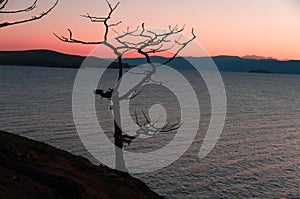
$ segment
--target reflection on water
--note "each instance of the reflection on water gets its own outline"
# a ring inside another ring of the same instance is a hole
[[[224,73],[223,76],[228,98],[228,108],[225,126],[221,137],[213,151],[203,159],[199,160],[197,156],[208,125],[210,115],[209,98],[204,83],[187,70],[183,72],[194,85],[201,103],[201,125],[196,139],[187,152],[177,161],[168,167],[153,173],[135,175],[160,194],[169,198],[237,198],[245,197],[268,198],[300,198],[300,173],[299,168],[300,156],[299,151],[300,147],[300,76],[292,75]],[[94,161],[84,149],[76,133],[72,117],[72,95],[73,83],[77,70],[69,69],[36,68],[26,67],[2,67],[0,69],[0,86],[1,90],[0,107],[0,129],[15,133],[38,140],[89,158]],[[175,134],[163,134],[153,138],[137,140],[127,149],[134,152],[150,151],[161,147],[172,139]],[[109,113],[109,102],[99,99],[97,105],[98,117],[108,137],[112,137],[111,115]],[[110,87],[112,82],[103,80],[104,87]],[[114,73],[108,72],[107,80],[113,79]],[[161,93],[156,96],[165,97]]]

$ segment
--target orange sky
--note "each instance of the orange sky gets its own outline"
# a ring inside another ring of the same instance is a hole
[[[240,56],[249,55],[256,55],[281,59],[300,59],[300,1],[296,0],[216,0],[174,0],[170,1],[162,0],[143,1],[139,0],[122,0],[119,8],[114,15],[115,21],[123,20],[123,24],[117,29],[124,30],[127,26],[134,27],[144,22],[149,27],[167,28],[170,25],[181,25],[186,24],[186,35],[190,36],[190,29],[194,26],[197,37],[197,42],[205,48],[209,55],[236,55]],[[53,36],[52,32],[59,34],[66,34],[66,28],[72,29],[76,37],[88,40],[96,40],[101,37],[101,24],[93,24],[78,15],[89,13],[92,15],[101,16],[106,15],[107,7],[104,0],[89,0],[81,1],[61,0],[59,4],[54,11],[40,21],[0,29],[0,50],[46,49],[75,54],[87,54],[96,46],[86,46],[75,44],[62,43]],[[0,21],[9,21],[17,18],[27,17],[39,12],[51,5],[52,0],[41,0],[36,11],[31,14],[26,14],[21,16],[13,15],[9,16],[5,15],[0,15]],[[32,0],[21,2],[12,0],[6,9],[11,9],[20,7],[31,4]],[[103,47],[103,57],[112,57],[112,53]],[[183,55],[188,55],[192,56],[197,54],[193,50],[185,51]],[[112,4],[117,1],[111,0]]]

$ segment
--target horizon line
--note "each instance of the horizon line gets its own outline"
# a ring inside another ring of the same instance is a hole
[[[184,57],[196,58],[200,58],[213,57],[211,58],[218,57],[237,57],[243,59],[262,60],[267,60],[286,61],[300,61],[300,59],[289,59],[287,58],[281,59],[273,57],[269,57],[252,54],[251,55],[249,54],[243,56],[224,54],[218,54],[220,55],[206,56],[202,56],[198,57],[192,56],[178,56],[175,58]],[[50,51],[62,54],[69,55],[84,57],[94,57],[102,59],[118,59],[114,57],[105,57],[93,56],[78,54],[73,54],[56,50],[50,49],[42,49],[38,48],[40,49],[32,49],[14,50],[0,50],[0,52],[11,52],[38,51]],[[126,59],[134,59],[143,58],[142,56],[140,56],[135,57],[123,57]],[[170,58],[170,57],[159,55],[154,55],[149,57],[157,57]]]

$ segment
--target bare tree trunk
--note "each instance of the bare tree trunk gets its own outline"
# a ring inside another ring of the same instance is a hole
[[[123,75],[123,67],[122,56],[120,56],[122,55],[118,56],[118,66],[119,72],[118,77],[118,81],[120,81]],[[117,87],[119,87],[118,85]]]
[[[114,115],[114,130],[115,148],[115,168],[122,171],[127,172],[127,170],[124,159],[123,154],[123,141],[122,130],[119,125],[121,125],[120,122],[121,122],[120,115],[120,104],[118,100],[115,101],[113,105],[114,107],[113,111]]]
[[[120,106],[120,102],[118,90],[119,86],[119,82],[121,79],[123,75],[123,68],[122,57],[118,55],[118,64],[119,68],[118,81],[115,88],[114,89],[114,93],[112,98],[113,106],[114,127],[115,150],[115,167],[116,169],[121,171],[128,172],[128,171],[125,164],[123,153],[123,147],[124,143],[121,126]]]

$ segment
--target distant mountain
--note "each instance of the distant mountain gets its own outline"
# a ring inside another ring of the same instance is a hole
[[[272,59],[265,59],[261,60],[251,59],[245,59],[238,57],[223,56],[219,56],[217,57],[213,57],[213,59],[216,64],[221,71],[241,72],[262,71],[270,73],[274,73],[295,74],[300,74],[300,61],[298,60],[284,61],[280,61]]]
[[[197,63],[197,65],[204,69],[209,64],[211,59],[213,60],[220,71],[227,72],[243,72],[272,73],[295,74],[300,74],[300,60],[280,61],[273,59],[263,59],[259,60],[255,59],[249,59],[241,58],[237,56],[216,56],[214,57],[202,57],[198,58],[194,57],[189,57],[188,60],[190,60],[194,63]],[[168,64],[171,67],[178,69],[192,69],[193,67],[186,59],[182,57],[178,57]],[[125,59],[124,62],[134,66],[139,65],[145,64],[145,59],[141,58],[132,58],[128,59]],[[152,57],[153,62],[160,63],[166,62],[167,58],[161,57]]]
[[[28,66],[33,66],[52,67],[75,68],[79,68],[83,62],[87,58],[83,56],[71,55],[48,50],[30,50],[26,51],[0,51],[0,65],[5,65]],[[85,65],[92,67],[101,67],[106,66],[111,63],[107,60],[94,57],[89,57],[88,61]],[[117,63],[113,62],[110,66],[112,68],[118,68]],[[125,67],[129,67],[127,64]]]
[[[216,56],[214,57],[187,57],[192,61],[204,69],[212,59],[220,71],[233,72],[245,72],[268,73],[299,74],[300,74],[300,60],[280,61],[273,59],[263,59],[243,58],[236,56]],[[26,51],[0,51],[0,65],[12,65],[35,66],[57,67],[74,68],[79,68],[86,57],[74,55],[70,55],[47,50],[30,50]],[[186,70],[195,68],[183,57],[178,57],[168,64],[169,66],[179,70],[184,69]],[[87,65],[91,67],[102,67],[110,63],[108,60],[94,57],[90,57]],[[146,63],[144,58],[124,58],[124,67],[128,68],[131,66],[138,66]],[[160,63],[167,61],[167,58],[155,56],[151,57],[153,62]],[[109,68],[118,68],[117,64],[114,61]]]

